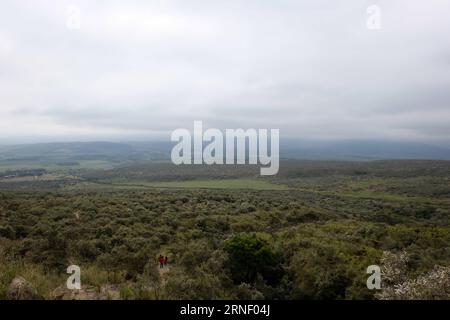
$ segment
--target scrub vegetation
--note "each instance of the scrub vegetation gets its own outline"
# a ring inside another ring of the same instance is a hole
[[[355,299],[398,298],[393,288],[397,284],[420,291],[439,290],[442,296],[447,297],[444,289],[427,287],[424,277],[447,277],[450,264],[450,161],[377,161],[369,162],[287,161],[281,163],[279,175],[270,178],[258,176],[258,169],[251,166],[238,166],[236,170],[226,166],[175,166],[164,163],[146,163],[123,165],[108,169],[88,168],[62,173],[46,172],[41,175],[28,174],[4,175],[0,180],[0,299],[10,298],[10,285],[14,278],[23,277],[33,289],[35,298],[56,299],[68,276],[65,269],[72,264],[80,266],[82,286],[100,294],[106,288],[114,288],[106,298],[125,299]],[[389,279],[385,291],[368,290],[366,285],[368,265],[380,265],[383,270],[402,260],[401,280]],[[168,269],[157,270],[159,254],[169,257]],[[402,298],[416,298],[421,296],[404,294]]]

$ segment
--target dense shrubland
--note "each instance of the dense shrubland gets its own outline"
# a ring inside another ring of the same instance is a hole
[[[55,288],[65,285],[67,265],[75,264],[81,267],[82,283],[99,288],[107,284],[116,286],[122,299],[356,299],[433,297],[430,293],[417,294],[416,291],[439,290],[424,286],[436,279],[447,279],[450,262],[450,212],[448,168],[440,162],[432,166],[436,171],[417,168],[414,163],[409,170],[395,163],[387,176],[375,165],[350,170],[345,163],[336,176],[317,174],[302,177],[304,170],[292,168],[290,175],[282,173],[275,181],[288,184],[292,189],[279,191],[225,190],[168,190],[66,191],[57,189],[49,191],[0,191],[0,298],[8,298],[8,287],[14,277],[21,276],[31,283],[41,298],[54,298]],[[368,290],[366,286],[366,267],[375,264],[385,267],[403,259],[401,255],[406,250],[408,259],[402,270],[402,279],[386,281],[384,293]],[[157,269],[158,254],[168,255],[170,271],[163,275]],[[402,296],[391,289],[402,285],[406,293]]]

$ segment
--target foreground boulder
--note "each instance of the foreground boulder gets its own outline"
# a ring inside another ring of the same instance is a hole
[[[9,286],[7,293],[7,298],[11,300],[34,300],[43,299],[38,294],[35,288],[31,284],[27,282],[25,278],[19,276],[13,279]]]

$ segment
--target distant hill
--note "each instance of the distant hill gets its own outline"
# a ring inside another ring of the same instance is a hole
[[[169,160],[171,149],[175,143],[167,142],[129,142],[125,143],[105,142],[66,142],[62,143],[48,143],[0,146],[0,161],[67,161],[90,160],[101,160],[119,162],[124,161]],[[280,155],[283,159],[333,160],[371,160],[404,159],[445,160],[450,160],[450,149],[420,143],[404,142],[364,141],[319,141],[281,140]]]

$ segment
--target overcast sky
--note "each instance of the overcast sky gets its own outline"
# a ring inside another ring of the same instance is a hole
[[[359,0],[309,0],[205,0],[87,1],[2,0],[0,7],[0,143],[73,140],[122,140],[140,138],[168,139],[172,130],[182,127],[192,128],[194,120],[202,120],[207,127],[226,128],[279,128],[282,137],[325,139],[370,139],[409,140],[446,143],[450,142],[450,1],[438,0],[369,1]],[[367,28],[367,7],[377,5],[381,10],[381,30]],[[76,28],[76,12],[69,7],[76,6],[80,11],[80,29]]]

